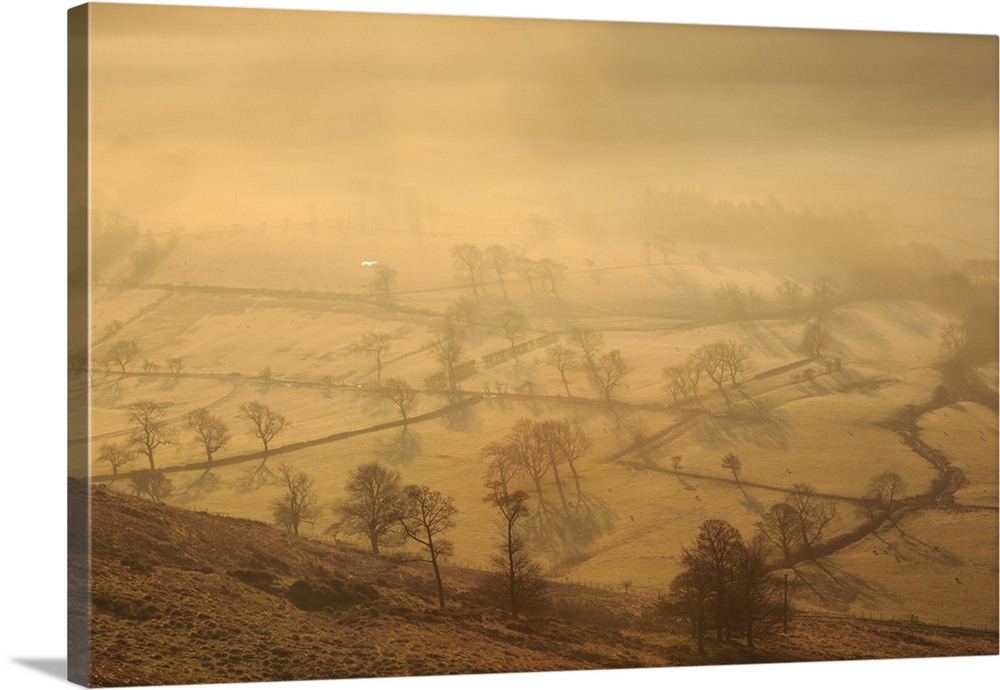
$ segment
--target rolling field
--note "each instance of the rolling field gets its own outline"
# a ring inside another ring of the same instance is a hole
[[[454,563],[486,569],[499,534],[494,512],[486,503],[484,446],[502,440],[520,418],[577,420],[593,443],[578,464],[579,490],[565,466],[558,486],[548,474],[539,496],[530,481],[519,479],[532,496],[532,546],[552,578],[657,596],[680,571],[681,552],[710,517],[727,519],[749,537],[762,514],[798,485],[809,485],[836,508],[826,540],[863,530],[833,553],[794,564],[795,592],[802,606],[839,611],[864,610],[914,614],[924,620],[997,626],[997,421],[996,408],[966,399],[930,405],[936,390],[948,383],[939,367],[941,328],[954,316],[915,299],[842,299],[823,315],[828,336],[819,353],[804,354],[799,346],[811,318],[782,309],[772,295],[784,275],[766,266],[719,266],[693,261],[697,247],[685,247],[669,265],[631,264],[599,246],[562,241],[553,257],[567,267],[556,290],[508,273],[503,284],[485,272],[476,300],[448,259],[449,237],[426,237],[409,257],[386,238],[368,246],[359,238],[309,236],[305,244],[271,246],[264,229],[184,236],[145,286],[97,286],[93,293],[94,374],[89,438],[70,438],[91,447],[91,467],[76,472],[131,493],[129,472],[144,467],[144,455],[114,478],[99,457],[104,443],[126,443],[131,430],[125,406],[140,399],[165,402],[171,444],[157,448],[156,465],[171,479],[170,505],[269,522],[278,484],[250,476],[261,463],[261,446],[239,408],[255,399],[284,414],[290,424],[272,441],[267,468],[286,464],[311,476],[321,512],[305,535],[363,546],[362,541],[331,527],[350,471],[375,459],[398,470],[406,483],[425,484],[455,499]],[[715,340],[745,344],[752,362],[737,383],[702,381],[696,395],[671,395],[661,371]],[[579,355],[564,380],[546,358],[555,343],[573,348],[570,333],[583,327],[601,334],[601,352],[618,350],[628,366],[625,384],[603,400]],[[432,381],[442,370],[429,348],[449,309],[463,305],[464,360],[477,362],[450,394]],[[874,475],[895,471],[903,480],[897,522],[866,534],[859,505]],[[910,406],[925,406],[917,424],[919,439],[965,476],[943,502],[928,501],[944,471],[889,422]],[[226,421],[231,437],[210,468],[184,417],[201,406]],[[766,297],[756,315],[737,318],[720,313],[715,291],[734,280]],[[379,393],[378,379],[403,378],[418,390],[418,403],[404,427],[397,411]],[[514,341],[535,344],[492,365],[485,356],[511,348],[497,321],[511,307],[526,319]],[[398,282],[389,295],[372,295],[365,287],[372,274],[359,262],[375,257],[399,270]],[[115,341],[135,340],[141,354],[123,367],[103,363]],[[357,343],[374,330],[389,335],[381,369]],[[720,463],[729,452],[742,459],[738,478]],[[527,237],[534,254],[549,254],[547,243]],[[182,360],[180,371],[169,371],[170,359]]]

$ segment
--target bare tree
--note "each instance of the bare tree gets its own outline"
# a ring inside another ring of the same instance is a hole
[[[405,380],[398,378],[388,378],[380,391],[382,397],[393,405],[397,409],[401,416],[405,426],[409,413],[417,406],[418,400],[417,393]]]
[[[965,324],[954,322],[950,322],[941,329],[940,337],[943,349],[947,357],[956,360],[960,359],[966,354],[968,339],[968,332]]]
[[[274,411],[268,406],[255,400],[240,406],[240,411],[244,418],[251,423],[254,435],[263,443],[263,457],[260,464],[251,477],[255,478],[267,474],[271,474],[266,465],[271,441],[287,427],[288,423],[284,415]]]
[[[443,369],[448,385],[449,390],[457,390],[457,381],[455,375],[455,370],[461,362],[464,353],[465,333],[453,320],[447,319],[443,328],[436,333],[434,339],[430,344],[430,348],[436,359]]]
[[[749,371],[753,365],[749,347],[742,343],[734,341],[728,341],[723,344],[722,358],[725,368],[733,386],[738,386],[738,377]]]
[[[894,523],[893,511],[896,507],[896,499],[905,486],[905,481],[897,472],[887,471],[873,477],[870,481],[864,503],[873,519],[881,514]]]
[[[440,535],[454,527],[454,517],[458,511],[451,498],[444,496],[439,491],[433,491],[426,486],[408,485],[403,490],[397,506],[396,517],[405,535],[410,539],[424,546],[427,550],[427,560],[431,563],[435,576],[440,608],[445,609],[445,601],[439,561],[453,554],[453,546],[451,542],[441,538]]]
[[[576,365],[575,351],[561,344],[557,344],[548,350],[546,354],[546,363],[555,368],[559,372],[567,397],[572,397],[568,387],[567,371]]]
[[[550,291],[554,296],[557,295],[557,287],[562,281],[565,275],[566,269],[565,265],[548,258],[541,258],[536,263],[536,269],[542,280],[543,289],[547,284]]]
[[[456,269],[467,273],[469,282],[473,290],[476,300],[479,301],[479,293],[477,285],[478,276],[481,270],[483,259],[483,255],[481,250],[478,246],[467,243],[452,246],[450,252]]]
[[[135,451],[125,445],[114,443],[106,443],[101,446],[97,459],[98,461],[109,465],[114,476],[118,475],[119,470],[134,461]]]
[[[693,354],[693,363],[715,383],[719,391],[724,394],[723,385],[728,372],[725,355],[725,343],[720,341],[700,345]]]
[[[597,361],[596,372],[598,387],[604,400],[611,402],[615,393],[618,389],[627,387],[627,376],[629,369],[618,349],[614,349],[602,355]]]
[[[522,470],[531,478],[535,486],[539,503],[543,503],[543,495],[542,480],[551,468],[551,457],[543,443],[535,422],[527,418],[521,418],[516,422],[505,440],[513,449],[517,461]]]
[[[493,269],[496,273],[502,289],[504,296],[508,297],[504,279],[504,275],[509,271],[512,261],[511,253],[506,247],[494,244],[486,247],[484,251],[484,259]]]
[[[118,340],[109,347],[107,352],[109,359],[120,367],[123,374],[125,373],[127,365],[139,356],[140,350],[137,341],[130,339]]]
[[[690,382],[688,377],[687,366],[683,364],[677,364],[664,367],[662,373],[666,381],[665,386],[672,396],[673,402],[678,402],[678,395],[682,395],[686,400],[688,390],[690,386]]]
[[[825,324],[821,319],[817,318],[814,322],[807,324],[804,329],[802,338],[799,347],[799,351],[812,357],[821,357],[821,351],[829,343],[830,337],[829,331]]]
[[[507,609],[512,617],[516,617],[528,607],[543,597],[546,587],[541,566],[529,557],[526,543],[519,530],[519,522],[529,515],[528,496],[523,490],[507,494],[497,482],[489,486],[491,491],[485,500],[499,510],[504,537],[496,554],[490,559],[495,570],[486,577],[487,591],[503,593]]]
[[[744,543],[738,558],[734,591],[738,608],[737,613],[744,628],[747,647],[753,650],[755,638],[759,631],[756,623],[766,620],[767,615],[774,611],[774,603],[778,590],[778,582],[766,560],[766,539],[758,534],[748,542]]]
[[[580,484],[580,477],[575,463],[585,456],[591,446],[591,438],[586,434],[578,421],[563,420],[547,422],[545,429],[548,436],[551,450],[556,460],[553,465],[555,470],[560,462],[565,462],[569,467],[574,480],[577,502],[578,506],[582,499],[582,494]]]
[[[786,496],[786,502],[795,512],[795,519],[798,525],[799,542],[806,551],[819,543],[827,527],[836,515],[835,506],[829,501],[818,496],[814,488],[805,484],[795,484],[792,491]]]
[[[204,447],[209,465],[213,460],[213,454],[221,449],[230,439],[227,426],[221,418],[211,413],[205,408],[199,408],[188,413],[187,418],[188,427],[195,433],[196,440]]]
[[[183,368],[183,357],[176,357],[174,358],[169,358],[165,361],[167,361],[168,368],[171,373],[175,375],[180,373]]]
[[[388,349],[392,337],[389,333],[381,332],[368,331],[363,333],[356,345],[356,348],[374,358],[376,365],[376,385],[381,387],[381,380],[383,361],[383,357]]]
[[[570,340],[580,351],[584,358],[592,377],[597,378],[597,360],[599,351],[603,343],[603,337],[601,333],[586,329],[574,329],[570,334]]]
[[[499,328],[502,335],[509,343],[515,359],[515,363],[519,365],[519,361],[515,343],[524,336],[527,330],[527,319],[521,311],[513,308],[503,309],[499,316]]]
[[[780,549],[785,563],[790,563],[794,550],[801,545],[801,527],[798,513],[789,503],[782,502],[774,505],[766,512],[756,524],[759,533]]]
[[[304,471],[295,471],[283,462],[278,469],[279,482],[282,488],[282,494],[272,500],[272,514],[277,525],[296,535],[299,534],[300,525],[313,523],[318,516],[317,498],[314,492],[312,479]]]
[[[740,474],[742,466],[742,462],[738,456],[732,453],[729,453],[722,458],[721,467],[730,471],[733,475],[736,483],[741,486],[740,481]]]
[[[138,448],[140,453],[146,456],[151,473],[156,471],[154,456],[156,449],[172,442],[167,430],[167,423],[164,418],[165,410],[170,407],[172,403],[152,401],[147,399],[134,402],[126,406],[125,410],[133,427],[128,443]]]
[[[359,465],[349,475],[346,487],[347,497],[337,507],[337,511],[342,518],[341,525],[346,532],[365,536],[369,541],[372,554],[380,555],[380,544],[388,542],[393,544],[397,541],[395,532],[397,525],[398,502],[401,495],[401,478],[399,473],[376,462]]]
[[[797,281],[788,277],[784,277],[780,285],[775,288],[776,294],[796,315],[801,308],[804,300],[804,287]]]
[[[489,462],[485,474],[489,484],[497,483],[502,491],[506,494],[509,490],[510,483],[522,470],[518,458],[516,446],[509,440],[499,442],[495,441],[487,444],[482,451],[483,458]]]

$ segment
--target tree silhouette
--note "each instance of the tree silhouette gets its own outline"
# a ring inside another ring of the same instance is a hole
[[[274,411],[268,406],[254,399],[252,402],[241,405],[240,410],[244,418],[250,422],[253,432],[263,445],[263,457],[261,463],[252,474],[250,478],[257,478],[266,474],[272,474],[266,466],[271,441],[286,428],[288,422],[282,414]]]
[[[199,408],[188,413],[187,418],[188,427],[195,433],[196,439],[205,450],[208,464],[213,462],[213,454],[222,448],[230,439],[227,426],[221,418],[211,413],[205,408]]]
[[[318,515],[317,499],[314,493],[312,480],[305,472],[293,470],[283,462],[278,469],[278,477],[284,493],[272,500],[272,514],[277,525],[296,535],[299,534],[300,524],[314,522]]]
[[[108,349],[108,355],[109,359],[120,367],[123,374],[125,373],[127,365],[139,356],[140,350],[135,340],[127,339],[129,340],[119,340],[112,344]]]
[[[129,404],[124,408],[133,427],[128,443],[138,448],[140,453],[146,456],[151,472],[156,472],[154,457],[155,451],[161,446],[171,443],[172,441],[167,432],[167,423],[164,417],[165,410],[173,404],[145,399]]]
[[[454,526],[454,517],[458,511],[451,498],[444,496],[439,492],[430,490],[427,486],[409,485],[403,489],[397,505],[396,518],[408,538],[424,546],[428,554],[427,559],[433,567],[438,594],[440,608],[445,609],[444,591],[439,564],[440,560],[453,554],[453,544],[439,536]]]
[[[342,517],[341,525],[347,533],[362,535],[368,539],[372,553],[376,555],[380,555],[380,544],[398,542],[395,532],[398,525],[398,504],[401,494],[401,478],[399,473],[376,462],[361,464],[349,474],[346,488],[347,496],[337,507],[337,511]]]
[[[504,540],[498,545],[498,553],[490,558],[495,571],[486,576],[487,591],[502,593],[510,615],[515,618],[528,607],[543,597],[546,587],[541,566],[529,557],[526,543],[520,533],[519,522],[529,515],[528,496],[523,490],[507,494],[498,481],[489,485],[490,493],[484,500],[494,506],[500,513]]]

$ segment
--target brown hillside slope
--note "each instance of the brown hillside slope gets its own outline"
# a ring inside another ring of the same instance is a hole
[[[855,658],[997,654],[997,640],[829,621],[795,620],[792,632],[763,641],[752,654],[740,645],[713,648],[708,659],[695,658],[683,630],[672,632],[652,614],[651,604],[636,598],[553,584],[550,606],[526,619],[511,621],[478,590],[480,572],[446,569],[448,609],[439,612],[430,572],[420,564],[405,565],[282,533],[262,523],[186,511],[96,487],[92,487],[92,614],[91,684],[99,686],[421,675],[665,666],[679,664]],[[86,492],[86,484],[70,479],[70,493]]]

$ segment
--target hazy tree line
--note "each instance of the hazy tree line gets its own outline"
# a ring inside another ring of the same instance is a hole
[[[144,399],[128,404],[123,408],[131,428],[127,440],[122,443],[102,443],[96,460],[109,466],[114,477],[141,456],[148,462],[148,468],[131,474],[136,493],[148,495],[155,500],[161,500],[172,492],[172,481],[156,466],[156,457],[162,447],[178,443],[176,429],[172,429],[165,414],[174,403]],[[245,421],[254,437],[263,444],[262,462],[250,473],[250,480],[261,480],[275,477],[266,465],[271,441],[288,426],[288,420],[280,413],[255,400],[240,406],[240,417]],[[232,438],[226,421],[204,408],[198,408],[187,413],[183,418],[183,425],[192,435],[194,441],[206,454],[207,474],[210,470],[216,453],[226,446]]]
[[[333,506],[338,519],[325,530],[335,538],[341,533],[359,536],[366,540],[372,553],[380,556],[382,547],[398,547],[409,541],[418,545],[418,554],[399,558],[428,562],[433,570],[440,608],[445,608],[445,593],[441,569],[442,562],[454,553],[454,544],[443,536],[454,527],[457,511],[452,498],[424,485],[403,483],[400,473],[377,462],[357,466],[349,475],[345,488],[345,497]],[[483,499],[495,508],[500,518],[501,535],[491,562],[494,569],[485,577],[484,590],[515,617],[543,595],[545,585],[541,566],[529,557],[521,523],[529,513],[526,493],[519,491],[509,492],[498,482],[487,483],[489,492]],[[282,505],[291,505],[290,492],[286,491]]]

